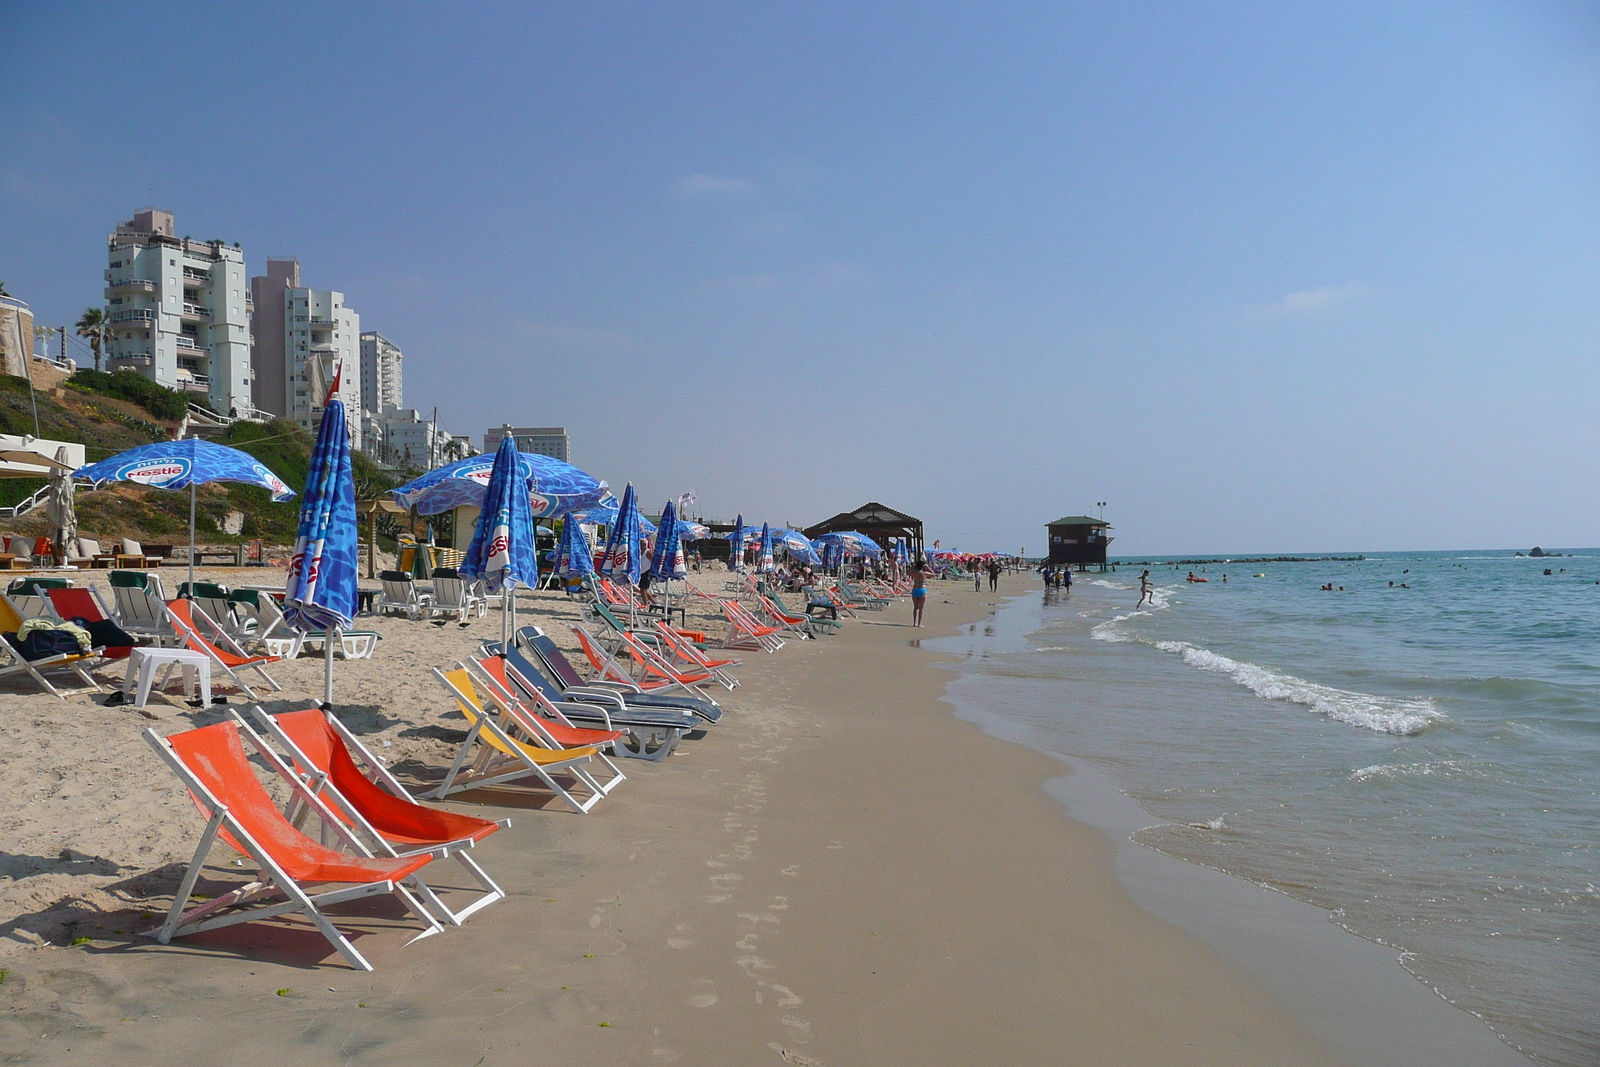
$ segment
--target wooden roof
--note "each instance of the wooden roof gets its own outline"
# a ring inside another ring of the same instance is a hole
[[[807,536],[816,536],[812,531],[824,532],[852,530],[867,527],[919,527],[923,524],[919,519],[877,502],[870,502],[852,511],[841,513],[807,528],[805,532]]]
[[[1045,524],[1049,526],[1086,526],[1106,528],[1111,528],[1108,522],[1088,516],[1079,515],[1062,517]]]

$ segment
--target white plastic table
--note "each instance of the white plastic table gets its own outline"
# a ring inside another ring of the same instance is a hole
[[[192,700],[197,683],[205,706],[209,706],[212,700],[210,658],[205,654],[186,649],[147,647],[135,647],[130,654],[122,690],[125,697],[130,695],[136,686],[137,694],[133,702],[134,707],[143,707],[147,702],[155,681],[156,672],[163,664],[167,668],[159,687],[164,689],[173,668],[182,669],[186,696]]]

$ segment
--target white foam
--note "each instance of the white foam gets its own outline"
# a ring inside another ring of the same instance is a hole
[[[1180,655],[1187,664],[1206,671],[1225,675],[1263,699],[1299,704],[1332,719],[1375,731],[1401,735],[1416,735],[1444,717],[1430,698],[1387,697],[1330,687],[1252,663],[1242,662],[1184,642],[1162,641],[1154,643],[1157,650]]]
[[[1447,768],[1454,767],[1465,761],[1448,760],[1440,761],[1373,765],[1352,771],[1348,776],[1350,780],[1359,781],[1377,778],[1392,778],[1410,775],[1430,775],[1443,772]]]

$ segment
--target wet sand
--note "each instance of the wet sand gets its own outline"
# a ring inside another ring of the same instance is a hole
[[[998,598],[960,583],[934,585],[927,629],[909,628],[909,605],[863,615],[837,637],[791,644],[774,656],[746,652],[724,722],[662,764],[624,763],[629,780],[588,816],[576,816],[533,789],[462,793],[450,806],[514,822],[479,848],[477,857],[511,895],[456,930],[406,946],[410,924],[388,904],[339,908],[375,973],[352,972],[303,921],[250,924],[162,946],[123,933],[143,909],[161,911],[202,823],[136,735],[141,726],[181,730],[204,715],[178,706],[154,718],[77,701],[67,706],[102,772],[83,777],[74,796],[39,798],[29,834],[66,819],[83,877],[99,886],[74,910],[41,899],[5,915],[0,930],[34,929],[56,944],[0,957],[0,1054],[12,1062],[65,1063],[483,1063],[929,1064],[934,1063],[1321,1064],[1337,1062],[1268,990],[1203,943],[1135,906],[1116,879],[1112,845],[1100,832],[1069,820],[1041,786],[1062,772],[1056,761],[984,735],[939,700],[947,677],[915,643],[984,616]],[[386,619],[378,660],[339,665],[350,714],[372,738],[392,739],[401,771],[422,778],[438,769],[460,727],[426,668],[447,663],[499,628],[494,615],[465,629]],[[114,791],[119,851],[92,848],[95,793]],[[286,705],[315,687],[319,661],[282,665]],[[48,697],[4,697],[0,706],[43,722],[63,713]],[[563,622],[573,611],[561,598],[544,594],[524,604],[540,623]],[[219,888],[242,876],[220,846],[207,876]],[[141,867],[136,843],[143,838],[182,860]],[[117,809],[141,787],[157,799]],[[1030,578],[1008,578],[1002,593],[1033,587]],[[61,948],[68,929],[90,941]]]

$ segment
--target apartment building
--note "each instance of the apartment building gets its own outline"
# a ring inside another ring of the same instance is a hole
[[[455,435],[437,425],[436,420],[425,418],[415,409],[390,409],[376,417],[382,436],[382,447],[371,450],[381,461],[397,467],[427,470],[476,454],[469,437]]]
[[[496,451],[503,436],[511,436],[515,438],[519,452],[551,456],[565,462],[569,462],[569,439],[564,427],[513,427],[507,424],[488,429],[484,433],[484,452]]]
[[[362,409],[377,416],[390,409],[400,408],[403,404],[402,373],[403,353],[397,345],[376,331],[368,331],[360,335],[363,392]]]
[[[132,369],[169,388],[203,396],[215,411],[244,413],[252,406],[251,305],[245,282],[244,254],[237,243],[176,237],[173,213],[153,208],[138,213],[109,236],[105,297],[107,301],[106,366],[110,370]]]
[[[344,402],[354,448],[363,448],[365,427],[362,413],[362,370],[359,314],[347,306],[342,292],[317,290],[301,284],[299,261],[268,259],[268,274],[251,279],[252,297],[257,301],[255,318],[257,406],[267,412],[293,421],[313,432],[320,419],[325,399],[336,375],[340,375],[339,399]]]

